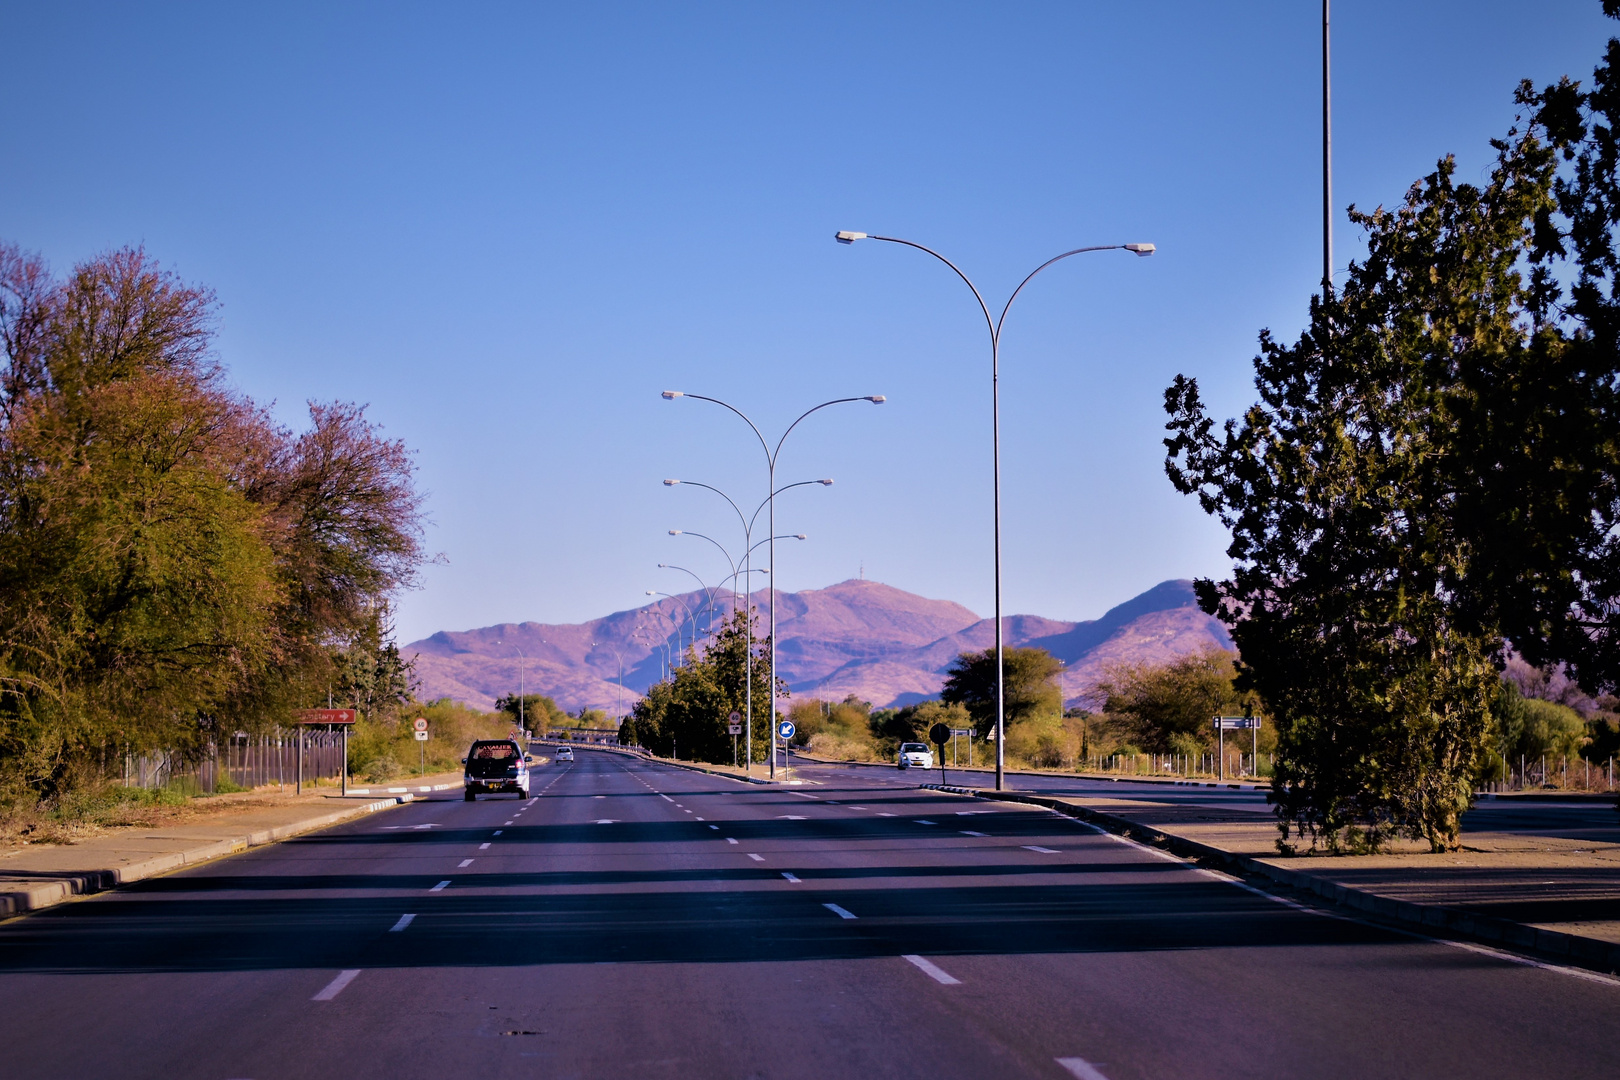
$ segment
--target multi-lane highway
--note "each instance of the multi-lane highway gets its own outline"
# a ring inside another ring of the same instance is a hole
[[[798,788],[758,787],[606,753],[580,752],[578,762],[537,769],[534,799],[491,798],[465,804],[457,791],[320,833],[0,925],[0,1075],[7,1077],[1035,1077],[1180,1078],[1203,1077],[1610,1077],[1620,1070],[1620,982],[1400,933],[1290,904],[1047,812],[916,790],[916,777],[824,766],[801,768]]]

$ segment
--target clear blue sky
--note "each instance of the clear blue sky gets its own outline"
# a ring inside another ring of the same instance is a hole
[[[666,529],[727,530],[718,499],[659,484],[665,476],[702,480],[757,499],[765,485],[759,450],[741,424],[709,405],[660,400],[665,387],[725,397],[774,430],[826,397],[883,392],[890,403],[819,413],[787,444],[780,479],[837,478],[779,501],[779,530],[811,535],[780,554],[782,588],[819,587],[857,575],[991,610],[988,347],[972,298],[942,265],[892,245],[835,245],[837,228],[901,235],[942,249],[997,298],[1046,257],[1079,244],[1154,241],[1158,256],[1086,255],[1048,273],[1019,300],[1003,343],[1007,610],[1088,618],[1165,578],[1222,573],[1225,535],[1163,479],[1161,392],[1178,370],[1197,375],[1224,415],[1246,405],[1257,330],[1296,333],[1319,271],[1319,51],[1317,3],[383,4],[47,4],[5,1],[0,237],[41,252],[60,270],[103,249],[135,243],[221,298],[219,352],[241,388],[295,423],[306,398],[357,400],[416,452],[442,562],[401,605],[401,640],[506,620],[579,621],[687,587],[661,560],[717,577],[718,555]],[[1512,117],[1516,81],[1588,76],[1612,27],[1595,0],[1340,0],[1335,9],[1336,202],[1393,203],[1448,150],[1474,180]],[[1357,240],[1341,223],[1339,267]]]

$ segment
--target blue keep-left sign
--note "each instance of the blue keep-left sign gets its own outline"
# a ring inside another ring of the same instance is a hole
[[[796,727],[793,722],[784,720],[778,725],[778,733],[780,738],[787,740],[791,739],[794,735],[796,731]]]

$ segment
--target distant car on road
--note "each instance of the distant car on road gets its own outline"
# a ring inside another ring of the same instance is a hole
[[[529,798],[530,780],[528,765],[532,758],[524,754],[515,740],[475,740],[464,759],[464,801],[474,801],[478,793],[516,793],[520,799]]]
[[[553,759],[557,762],[572,762],[575,760],[574,753],[571,747],[564,746],[557,749]]]
[[[918,743],[905,743],[900,746],[897,758],[897,766],[901,769],[916,767],[931,769],[934,763],[932,753],[926,744]]]

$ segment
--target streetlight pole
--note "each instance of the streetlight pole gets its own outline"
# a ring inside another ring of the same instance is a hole
[[[837,404],[865,401],[881,406],[886,400],[885,395],[869,395],[830,400],[805,411],[786,428],[773,450],[756,424],[742,411],[722,400],[702,395],[666,390],[661,395],[666,401],[686,397],[716,404],[730,411],[747,423],[758,439],[766,456],[768,477],[767,500],[769,505],[768,532],[769,538],[769,611],[771,648],[769,683],[771,730],[771,757],[769,774],[771,779],[775,777],[776,743],[775,702],[777,691],[776,666],[776,626],[774,546],[774,498],[777,493],[774,474],[781,449],[787,437],[805,418],[822,409]],[[752,650],[752,622],[749,618],[749,654]]]
[[[692,623],[694,635],[693,640],[694,650],[697,631],[696,619],[690,607],[680,598],[674,595],[654,590],[646,590],[646,595],[653,596],[662,596],[673,600],[677,603],[686,611],[688,620]],[[678,650],[684,650],[684,640],[679,626],[677,626]]]
[[[1022,289],[1037,275],[1057,262],[1082,253],[1107,250],[1126,250],[1141,256],[1151,256],[1157,248],[1151,243],[1088,246],[1064,252],[1048,260],[1029,273],[1012,293],[998,318],[993,317],[983,296],[971,280],[950,259],[923,245],[909,240],[841,230],[834,237],[839,243],[848,245],[860,240],[869,239],[898,244],[916,249],[932,256],[950,268],[971,290],[985,318],[990,337],[992,369],[993,488],[995,637],[996,677],[996,790],[1004,789],[1005,701],[1004,668],[1004,638],[1002,604],[1001,485],[999,422],[999,337],[1007,314]]]
[[[520,685],[519,708],[520,730],[527,733],[524,711],[526,692],[526,682],[525,678],[526,658],[521,649],[514,645],[514,649],[520,657]],[[499,639],[496,644],[504,644]]]
[[[694,572],[687,568],[671,564],[659,563],[657,568],[665,568],[678,570],[694,578],[698,583],[706,597],[707,601],[701,613],[708,615],[710,629],[712,626],[712,614],[715,603],[714,591]],[[694,634],[698,629],[694,618]]]
[[[719,488],[702,482],[665,479],[663,484],[670,487],[684,485],[702,488],[720,495],[737,514],[744,534],[746,549],[740,570],[723,545],[701,533],[686,533],[709,541],[719,549],[732,567],[733,617],[736,611],[736,596],[735,579],[739,574],[750,575],[756,571],[750,569],[752,552],[760,545],[751,543],[752,531],[760,511],[768,503],[774,508],[774,495],[793,487],[813,485],[829,486],[834,482],[830,478],[795,483],[770,492],[751,517],[745,516],[733,499]],[[745,652],[745,735],[748,751],[744,772],[751,772],[752,758],[751,724],[752,716],[752,604],[751,591],[744,595],[745,618],[747,633]],[[770,775],[774,780],[775,752],[774,698],[775,692],[774,586],[774,566],[757,572],[765,573],[771,581],[772,644],[771,683],[772,709]],[[684,530],[670,529],[669,535],[682,535]],[[770,537],[773,563],[775,534]],[[751,579],[745,578],[744,587],[751,590]],[[805,540],[804,534],[796,534],[796,538]],[[674,392],[664,392],[667,398]]]
[[[590,644],[592,648],[605,647],[617,657],[619,676],[618,714],[617,718],[622,726],[624,718],[622,702],[623,694],[623,658],[621,653],[615,648],[594,641]]]

